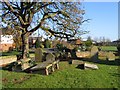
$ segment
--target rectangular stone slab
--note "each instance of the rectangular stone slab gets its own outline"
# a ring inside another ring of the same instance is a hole
[[[34,67],[33,67],[29,70],[37,70],[47,68],[53,64],[55,64],[59,62],[57,61],[47,61],[43,62],[39,64]]]
[[[30,70],[34,71],[35,70],[44,69],[45,70],[45,74],[48,75],[49,75],[49,68],[51,67],[52,68],[52,72],[54,72],[55,68],[54,70],[55,66],[54,68],[55,64],[57,66],[57,70],[58,68],[59,70],[58,61],[46,61],[42,63],[41,63],[36,66],[31,68]]]
[[[84,66],[85,69],[89,68],[90,69],[98,69],[98,66],[94,64],[91,64],[85,63]]]
[[[78,60],[71,60],[71,64],[80,65],[78,64],[83,64],[85,62]]]

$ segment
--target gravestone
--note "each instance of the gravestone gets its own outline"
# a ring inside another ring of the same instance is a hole
[[[93,46],[91,49],[91,56],[96,54],[97,52],[98,54],[98,50],[97,46]]]
[[[113,52],[108,52],[107,59],[108,60],[110,61],[115,60],[115,54],[114,56]]]
[[[107,52],[105,51],[99,51],[99,56],[102,57],[106,57],[107,56]]]
[[[96,70],[99,69],[97,65],[93,64],[85,63],[84,66],[85,68],[83,69],[92,69]]]
[[[27,59],[21,59],[21,69],[24,70],[30,67],[29,61],[32,59],[29,58],[25,58]]]
[[[77,65],[82,64],[84,64],[84,62],[79,60],[71,60],[70,63],[71,64]]]
[[[83,63],[79,63],[77,67],[77,68],[84,69],[91,69],[95,70],[99,69],[97,65],[88,63],[82,62]]]
[[[46,61],[55,61],[55,57],[52,53],[48,53],[50,54],[47,54],[46,59]]]
[[[96,61],[98,61],[98,50],[97,46],[93,46],[91,49],[91,60]]]
[[[41,48],[37,48],[35,51],[35,61],[40,62],[42,62],[42,59],[43,53]]]
[[[89,57],[90,56],[90,52],[86,51],[82,52],[76,52],[76,56],[80,58],[81,57]]]

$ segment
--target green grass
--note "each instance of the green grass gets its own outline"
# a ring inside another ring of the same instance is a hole
[[[115,46],[101,46],[101,50],[106,51],[117,51],[117,47]]]
[[[10,51],[12,52],[1,52],[1,53],[0,57],[5,58],[14,57],[22,52],[14,51]],[[34,53],[30,51],[30,56],[32,56],[33,58],[34,54]]]
[[[12,51],[10,52],[2,52],[2,55],[0,56],[11,56],[16,55],[22,53],[17,51]]]
[[[69,65],[68,62],[60,62],[60,69],[52,73],[52,74],[48,76],[37,74],[30,74],[22,72],[21,73],[15,72],[13,72],[1,70],[2,74],[2,77],[3,81],[2,86],[5,88],[118,88],[118,78],[120,78],[120,74],[118,72],[118,66],[114,65],[97,64],[99,68],[98,70],[84,70],[76,68],[76,65]]]
[[[0,81],[3,81],[2,83],[2,87],[5,88],[118,88],[119,79],[120,77],[120,73],[118,71],[118,64],[110,62],[110,66],[109,64],[107,65],[104,59],[105,58],[100,58],[102,63],[101,64],[97,64],[99,68],[98,70],[84,70],[76,68],[76,65],[71,65],[67,63],[69,62],[60,62],[60,69],[52,73],[51,75],[47,76],[39,74],[32,74],[21,72],[14,72],[2,70],[0,72],[2,73],[2,77]],[[105,46],[101,48],[104,50],[114,50],[115,52],[115,47],[105,47]],[[10,57],[14,56],[19,52],[13,52],[11,55],[7,53],[3,53],[8,55],[2,57]],[[33,53],[30,55],[34,57],[34,54]],[[1,82],[0,83],[1,85]]]

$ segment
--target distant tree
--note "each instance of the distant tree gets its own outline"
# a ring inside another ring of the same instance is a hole
[[[87,41],[85,41],[85,45],[88,47],[90,47],[92,44],[92,40],[90,36],[87,38]]]
[[[120,44],[118,44],[117,47],[119,54],[120,52]]]
[[[111,40],[108,38],[106,38],[105,43],[106,41],[106,45],[110,45]]]
[[[8,27],[3,28],[5,27],[3,27],[1,28],[3,36],[4,35],[12,35],[13,36],[13,40],[17,51],[20,51],[21,49],[22,44],[21,33],[19,30],[14,30],[14,28],[12,28],[8,26]],[[16,27],[16,29],[17,29],[17,28]]]
[[[110,42],[112,41],[108,38],[106,38],[106,42]]]

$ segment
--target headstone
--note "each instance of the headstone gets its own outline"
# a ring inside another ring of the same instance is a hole
[[[80,58],[81,57],[89,57],[90,56],[90,52],[84,52],[86,51],[82,52],[76,52],[76,56]]]
[[[76,56],[80,58],[84,56],[83,55],[82,53],[77,51],[76,54]]]
[[[25,58],[27,59],[21,59],[21,69],[24,70],[25,70],[30,67],[30,63],[29,65],[30,58]]]
[[[99,56],[102,57],[106,57],[107,56],[107,52],[105,51],[99,51]]]
[[[98,61],[98,50],[97,46],[93,46],[91,49],[91,60],[94,61]]]
[[[50,54],[47,54],[46,59],[46,61],[55,61],[55,57],[52,53],[48,53]]]
[[[71,64],[72,64],[78,65],[84,63],[83,61],[77,60],[71,60]]]
[[[41,48],[37,48],[35,51],[35,61],[42,62],[42,59],[43,53]]]
[[[115,54],[114,56],[113,52],[108,52],[107,59],[108,60],[110,61],[115,60]]]
[[[93,46],[91,49],[91,56],[96,55],[94,54],[98,53],[98,49],[97,46]]]
[[[30,68],[29,63],[25,63],[21,65],[22,70],[25,70],[29,68],[29,66]]]
[[[84,65],[84,69],[95,69],[93,70],[99,69],[97,65],[93,64],[91,64],[85,63]]]

